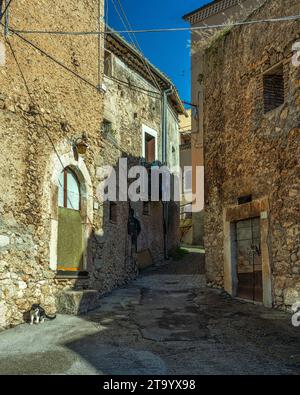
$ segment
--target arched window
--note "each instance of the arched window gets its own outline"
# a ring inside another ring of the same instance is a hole
[[[80,210],[80,185],[76,176],[72,170],[67,167],[61,174],[59,180],[59,186],[58,203],[59,207],[66,208],[78,211]]]

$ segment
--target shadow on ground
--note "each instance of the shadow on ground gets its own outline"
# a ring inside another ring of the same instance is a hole
[[[225,293],[206,289],[204,273],[204,255],[193,252],[183,257],[181,261],[168,263],[160,268],[154,268],[146,271],[135,281],[125,288],[119,289],[104,297],[100,308],[83,317],[59,316],[57,320],[42,326],[31,327],[24,325],[0,334],[0,373],[87,374],[131,375],[148,374],[300,374],[300,330],[292,326],[289,314],[230,299]]]

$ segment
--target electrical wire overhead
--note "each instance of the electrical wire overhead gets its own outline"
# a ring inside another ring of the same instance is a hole
[[[145,58],[142,50],[136,37],[134,33],[129,33],[129,36],[133,44],[140,52],[142,61],[148,71],[151,78],[154,83],[154,84],[158,89],[161,93],[162,90],[158,83],[149,66],[146,59]],[[120,0],[117,0],[120,10],[124,17],[124,20],[118,9],[116,5],[114,0],[111,0],[118,15],[125,28],[128,32],[133,29],[132,28],[128,18]]]
[[[26,30],[8,29],[11,31],[16,33],[25,34],[33,34],[66,35],[92,35],[108,35],[117,33],[122,34],[129,34],[133,33],[137,34],[146,33],[156,33],[193,31],[197,31],[213,29],[218,29],[239,26],[249,25],[253,25],[261,23],[272,23],[281,22],[300,21],[300,15],[292,15],[292,16],[264,19],[258,20],[240,21],[224,24],[207,25],[194,27],[162,28],[147,29],[133,30],[135,29],[127,30],[114,30],[110,32],[108,31],[94,32],[96,31],[70,31],[30,30]]]
[[[4,10],[2,11],[4,12],[1,12],[0,22],[1,22],[3,18],[6,14],[6,13],[8,10],[13,0],[10,0],[7,4]]]

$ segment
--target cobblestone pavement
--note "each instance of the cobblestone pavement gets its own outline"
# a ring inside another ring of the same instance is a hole
[[[291,324],[291,315],[231,299],[226,294],[206,288],[204,274],[204,256],[193,250],[190,254],[185,256],[179,261],[172,261],[159,268],[153,268],[143,273],[137,280],[126,287],[115,291],[103,299],[102,307],[83,317],[60,316],[54,321],[37,326],[22,325],[13,329],[0,333],[0,373],[25,374],[174,374],[300,374],[300,328],[294,328]]]

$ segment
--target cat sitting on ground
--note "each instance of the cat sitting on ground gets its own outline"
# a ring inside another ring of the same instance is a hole
[[[50,320],[54,320],[56,318],[56,314],[55,316],[48,316],[45,311],[40,305],[36,304],[34,304],[31,309],[30,312],[30,325],[34,325],[34,320],[36,324],[43,323],[46,319]]]

